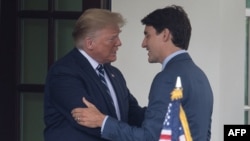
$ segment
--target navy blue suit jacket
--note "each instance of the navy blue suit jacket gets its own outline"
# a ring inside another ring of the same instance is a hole
[[[104,127],[104,131],[102,136],[107,139],[111,139],[114,141],[158,141],[169,102],[170,102],[170,94],[175,87],[177,76],[180,76],[181,78],[183,90],[183,95],[182,104],[186,114],[189,124],[192,138],[193,136],[193,141],[210,141],[211,132],[210,134],[211,126],[211,119],[213,107],[213,94],[208,80],[206,76],[203,72],[199,67],[195,65],[188,53],[184,53],[176,56],[170,60],[163,70],[156,75],[152,83],[149,95],[149,102],[148,107],[145,114],[145,119],[141,128],[130,126],[126,124],[113,119],[114,118],[108,118]]]
[[[86,58],[75,48],[61,59],[56,62],[50,69],[48,73],[45,87],[44,108],[44,119],[46,127],[44,131],[44,137],[45,141],[104,141],[105,139],[101,138],[100,128],[95,128],[93,129],[84,127],[78,124],[73,118],[71,114],[71,110],[78,107],[86,107],[82,101],[82,97],[85,97],[98,108],[101,112],[110,116],[116,118],[116,114],[110,98],[107,94],[104,87],[99,78],[96,72]],[[105,70],[108,75],[116,93],[119,106],[120,109],[121,121],[128,123],[132,125],[140,126],[144,117],[145,109],[139,106],[136,100],[130,93],[126,85],[124,77],[118,69],[109,64],[104,65]]]

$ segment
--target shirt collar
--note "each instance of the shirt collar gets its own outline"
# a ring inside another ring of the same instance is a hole
[[[169,61],[174,57],[180,54],[188,52],[185,50],[180,50],[178,51],[177,51],[171,54],[165,58],[162,64],[162,70],[163,70]]]
[[[89,62],[93,68],[94,69],[96,69],[99,64],[97,61],[96,61],[83,50],[79,48],[78,49],[83,56],[86,57]]]

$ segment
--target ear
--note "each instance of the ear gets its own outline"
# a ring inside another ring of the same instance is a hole
[[[85,40],[87,48],[87,49],[92,50],[93,49],[93,45],[94,43],[93,38],[89,37],[86,37]]]
[[[169,30],[170,29],[165,28],[162,32],[163,32],[163,40],[166,41],[170,40],[171,38],[171,34]]]

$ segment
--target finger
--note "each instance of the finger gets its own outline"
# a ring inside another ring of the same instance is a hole
[[[71,114],[78,113],[80,113],[82,110],[82,108],[74,108],[71,112]]]
[[[79,115],[75,114],[72,115],[72,116],[75,120],[79,117],[81,117]]]
[[[81,117],[77,117],[75,118],[76,122],[79,122],[77,123],[81,122]]]
[[[79,121],[77,120],[81,117],[80,116],[76,114],[72,114],[72,118],[76,121]]]
[[[80,117],[76,114],[72,114],[72,116],[75,120],[77,117]]]
[[[87,100],[86,99],[84,96],[83,99],[82,99],[84,104],[89,108],[91,107],[95,107],[95,105],[94,105]]]

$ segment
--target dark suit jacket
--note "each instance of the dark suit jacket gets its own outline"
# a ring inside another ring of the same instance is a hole
[[[116,114],[110,98],[107,94],[104,87],[94,69],[85,57],[75,48],[65,56],[54,64],[49,71],[47,77],[45,89],[44,108],[44,119],[46,127],[44,131],[44,135],[45,141],[105,141],[101,137],[100,128],[95,128],[93,129],[84,127],[78,124],[73,118],[71,114],[71,110],[77,107],[86,107],[82,101],[82,97],[86,97],[91,102],[103,113],[116,118]],[[121,121],[137,126],[141,125],[144,115],[145,109],[141,108],[134,97],[130,93],[126,85],[125,79],[119,70],[109,64],[104,65],[105,70],[108,75],[116,93],[120,109]]]
[[[180,76],[181,78],[183,90],[183,95],[182,104],[186,114],[189,124],[193,141],[209,141],[210,139],[211,119],[213,107],[213,94],[208,80],[206,76],[200,68],[195,65],[188,53],[184,53],[178,55],[171,59],[166,66],[163,71],[159,72],[155,77],[152,83],[149,95],[149,102],[148,107],[145,114],[145,119],[141,128],[134,127],[117,121],[112,118],[108,118],[106,122],[102,136],[108,139],[113,139],[113,141],[158,141],[169,102],[170,102],[170,94],[174,88],[176,82],[177,76]]]

